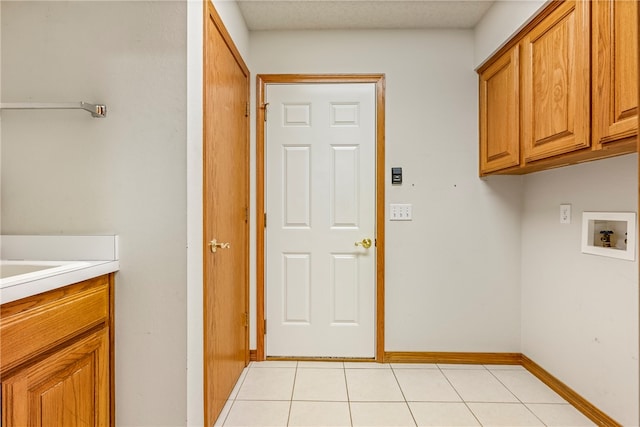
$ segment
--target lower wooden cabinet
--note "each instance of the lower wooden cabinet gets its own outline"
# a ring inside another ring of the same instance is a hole
[[[18,426],[49,426],[88,427],[109,425],[109,359],[107,330],[102,329],[48,356],[41,361],[22,370],[2,382],[3,410],[3,426],[9,427]]]
[[[112,325],[112,275],[107,275],[64,288],[3,305],[0,332],[2,339],[2,355],[8,358],[2,360],[2,427],[29,426],[99,427],[113,425],[112,412],[111,337]],[[36,347],[27,354],[19,353],[20,342],[30,343]],[[49,319],[49,329],[38,328],[44,318]],[[60,312],[64,312],[65,318],[59,316]],[[15,347],[15,339],[20,340]]]

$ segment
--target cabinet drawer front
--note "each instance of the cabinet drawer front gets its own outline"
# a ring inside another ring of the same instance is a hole
[[[109,283],[108,276],[103,276],[87,281],[4,305],[1,310],[0,337],[2,344],[0,350],[0,358],[2,362],[2,372],[6,372],[38,354],[46,351],[74,336],[90,329],[106,321],[109,315]]]

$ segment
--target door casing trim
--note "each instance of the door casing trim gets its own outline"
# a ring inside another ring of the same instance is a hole
[[[265,97],[267,84],[340,83],[374,83],[376,88],[376,216],[376,305],[375,309],[376,315],[375,327],[376,327],[375,361],[384,362],[385,298],[385,288],[384,284],[385,268],[385,107],[386,80],[384,74],[258,74],[256,92],[256,201],[256,330],[257,336],[256,361],[265,361],[265,215],[265,132]]]

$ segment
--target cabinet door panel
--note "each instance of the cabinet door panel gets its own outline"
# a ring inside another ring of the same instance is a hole
[[[638,29],[635,21],[638,5],[636,1],[597,0],[593,2],[593,52],[593,142],[599,146],[618,140],[631,137],[637,134],[638,94]]]
[[[522,62],[523,96],[522,103],[523,111],[523,145],[526,161],[533,161],[584,148],[589,146],[590,111],[589,40],[589,3],[585,1],[566,1],[555,10],[529,33],[522,40],[523,58]]]
[[[96,359],[94,354],[90,353],[69,366],[63,372],[34,388],[29,391],[32,408],[39,408],[33,413],[38,426],[60,426],[91,427],[94,421],[95,407],[94,391],[96,374]]]
[[[519,161],[519,56],[519,50],[517,46],[510,51],[506,53],[480,75],[480,175],[518,165]]]
[[[57,352],[53,353],[45,359],[3,380],[2,389],[3,398],[2,425],[7,427],[18,426],[59,426],[72,427],[109,426],[109,378],[108,373],[109,341],[107,329],[103,329]]]

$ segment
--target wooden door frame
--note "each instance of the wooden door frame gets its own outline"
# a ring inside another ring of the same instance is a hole
[[[258,74],[257,78],[256,97],[257,101],[256,128],[256,327],[257,339],[256,360],[260,361],[265,360],[265,238],[265,120],[265,100],[267,84],[292,84],[335,83],[342,84],[365,83],[374,83],[376,87],[376,179],[376,293],[376,334],[375,361],[384,362],[385,290],[384,284],[385,270],[385,95],[386,83],[385,74]]]
[[[203,75],[202,79],[203,101],[203,122],[202,173],[203,187],[202,191],[203,203],[203,243],[202,250],[204,255],[202,264],[203,274],[203,314],[202,318],[203,332],[203,375],[202,379],[204,420],[206,424],[208,418],[212,418],[206,401],[210,398],[207,386],[209,381],[215,381],[215,378],[209,378],[209,373],[207,369],[207,341],[212,338],[207,336],[206,287],[207,287],[204,257],[210,256],[209,249],[207,243],[211,236],[205,235],[207,228],[206,224],[213,213],[207,211],[206,193],[207,185],[216,185],[208,182],[206,178],[207,164],[206,151],[207,129],[205,123],[208,114],[215,114],[215,108],[206,102],[206,94],[207,56],[209,48],[207,39],[209,27],[218,33],[224,41],[233,57],[246,78],[246,95],[247,115],[250,102],[250,93],[251,81],[250,72],[238,49],[232,39],[221,18],[211,1],[205,0],[203,4]],[[250,209],[250,125],[247,117],[246,131],[243,138],[246,145],[246,154],[243,160],[246,164],[246,181],[244,190],[247,218],[244,225],[245,231],[244,242],[239,242],[243,248],[243,267],[245,275],[244,310],[247,321],[244,340],[245,344],[244,361],[246,367],[249,363],[250,357],[250,334],[248,325],[250,290],[250,262],[249,258],[250,248],[250,224],[248,218],[248,213]]]

